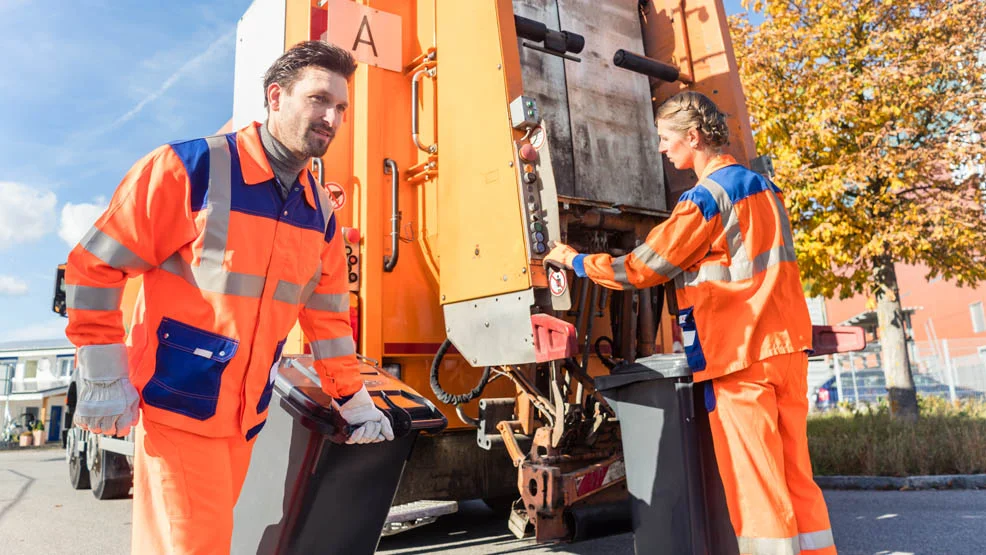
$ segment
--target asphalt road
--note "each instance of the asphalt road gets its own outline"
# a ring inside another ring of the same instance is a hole
[[[71,490],[62,453],[58,448],[23,451],[0,451],[0,553],[7,555],[69,554],[118,555],[129,553],[131,500],[96,501],[89,491]],[[986,490],[908,492],[826,491],[839,553],[846,555],[962,554],[979,555],[986,553]],[[444,517],[434,524],[381,540],[379,554],[428,555],[432,554],[469,555],[510,553],[539,554],[632,555],[632,536],[625,534],[570,545],[536,546],[529,540],[516,540],[506,528],[505,519],[477,501],[464,502],[459,513]]]

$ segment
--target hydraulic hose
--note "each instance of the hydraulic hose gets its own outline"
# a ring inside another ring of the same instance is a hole
[[[430,384],[432,389],[438,400],[445,404],[456,405],[467,403],[480,395],[483,391],[489,381],[491,371],[491,367],[485,367],[482,375],[476,387],[471,391],[464,394],[454,395],[445,391],[440,384],[439,379],[439,373],[442,361],[446,353],[452,344],[449,339],[445,339],[434,357],[430,372]]]

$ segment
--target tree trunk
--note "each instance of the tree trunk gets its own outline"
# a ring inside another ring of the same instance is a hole
[[[874,273],[874,293],[876,297],[880,344],[884,371],[889,397],[891,417],[913,422],[917,420],[918,416],[917,400],[909,362],[907,346],[906,318],[899,299],[899,292],[893,260],[886,256],[877,262]]]

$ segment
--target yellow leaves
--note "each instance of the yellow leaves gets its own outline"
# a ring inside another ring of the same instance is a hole
[[[866,271],[877,257],[889,254],[896,259],[924,263],[935,270],[955,270],[958,279],[976,280],[986,272],[963,259],[986,260],[986,216],[970,209],[982,202],[949,193],[961,168],[979,167],[986,158],[986,144],[980,139],[986,126],[969,124],[984,120],[978,108],[986,94],[983,79],[969,80],[969,52],[986,52],[986,2],[974,0],[880,0],[804,0],[796,2],[745,2],[766,14],[759,27],[743,27],[742,38],[734,43],[760,153],[773,156],[779,184],[785,191],[798,242],[797,251],[802,270],[817,289],[860,288],[869,278]],[[983,175],[976,175],[976,183],[983,185]]]

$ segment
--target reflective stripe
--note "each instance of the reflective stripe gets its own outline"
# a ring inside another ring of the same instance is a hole
[[[831,529],[828,529],[815,532],[799,534],[800,546],[802,550],[816,550],[834,546],[834,537]]]
[[[207,197],[207,218],[203,237],[200,266],[222,268],[227,244],[231,205],[231,162],[228,142],[225,135],[205,138],[209,148],[209,181]]]
[[[313,294],[304,307],[310,309],[331,312],[348,312],[350,305],[348,292],[343,294]]]
[[[652,271],[665,278],[672,279],[677,275],[683,271],[680,268],[672,264],[663,257],[654,251],[648,243],[644,243],[633,250],[632,254]]]
[[[753,262],[750,273],[750,277],[760,273],[771,267],[783,262],[791,262],[796,261],[796,255],[793,247],[782,245],[771,249],[757,256]],[[743,280],[749,278],[739,278]]]
[[[742,230],[739,224],[738,216],[728,194],[722,186],[713,180],[707,178],[703,182],[703,186],[710,190],[717,203],[721,214],[721,218],[732,265],[738,264],[742,265],[749,263],[750,258],[743,242]]]
[[[71,309],[112,311],[120,308],[123,292],[123,288],[109,288],[93,287],[78,285],[65,285],[66,299],[66,306]]]
[[[305,286],[300,296],[299,303],[303,305],[307,305],[308,301],[312,295],[321,278],[322,272],[322,265],[320,261],[313,276]]]
[[[153,265],[145,261],[120,242],[93,226],[80,241],[80,245],[87,251],[111,267],[129,274],[142,273],[152,269]]]
[[[624,290],[634,289],[634,287],[628,280],[626,269],[626,256],[621,256],[615,259],[614,259],[611,266],[614,272],[614,281],[620,284]]]
[[[266,278],[261,276],[227,271],[210,267],[191,266],[176,252],[162,264],[159,268],[184,279],[198,289],[211,292],[245,297],[260,298],[263,292]]]
[[[88,381],[112,381],[129,376],[127,352],[124,344],[118,343],[117,344],[95,345],[80,346],[77,352],[80,377]]]
[[[800,553],[800,546],[798,536],[788,538],[737,537],[740,552],[749,555],[796,555]]]
[[[327,230],[329,220],[331,216],[331,205],[326,192],[323,188],[316,183],[309,172],[309,181],[314,184],[313,188],[316,194],[319,207],[322,213],[326,228],[323,232],[324,234]]]
[[[280,280],[277,285],[273,297],[274,300],[284,302],[293,305],[297,305],[299,302],[302,289],[301,285],[282,280]]]
[[[207,216],[199,262],[199,266],[191,266],[177,252],[161,264],[161,269],[183,278],[198,289],[216,293],[255,298],[262,296],[266,280],[263,276],[227,271],[223,268],[228,237],[231,207],[231,157],[226,135],[205,138],[209,148],[209,181],[207,197]]]
[[[720,212],[731,262],[728,267],[713,263],[706,264],[694,272],[684,272],[684,286],[695,286],[708,281],[738,281],[750,279],[756,275],[782,262],[792,262],[796,260],[790,223],[787,219],[783,204],[779,196],[771,191],[765,193],[771,195],[777,206],[783,244],[758,255],[751,261],[747,250],[742,240],[742,233],[734,207],[724,188],[716,182],[707,178],[700,184],[709,190],[716,202]]]
[[[315,360],[319,360],[355,354],[355,345],[351,336],[344,336],[332,339],[325,339],[311,342],[311,349]]]

